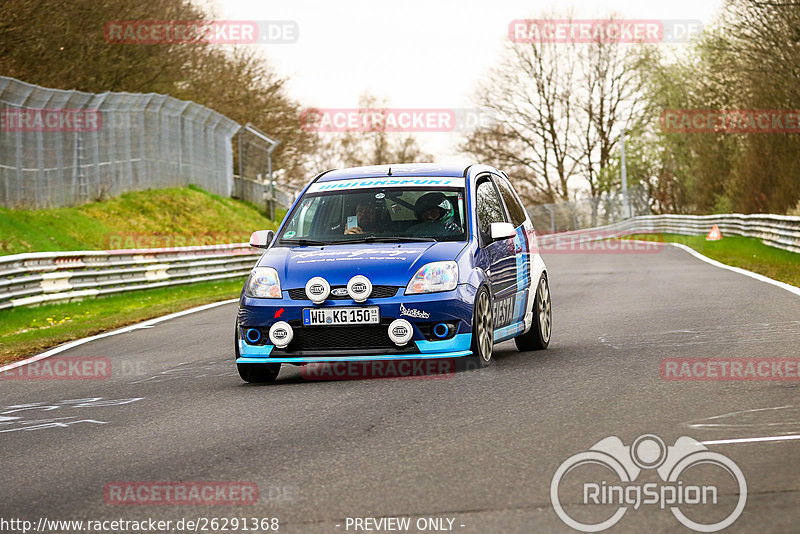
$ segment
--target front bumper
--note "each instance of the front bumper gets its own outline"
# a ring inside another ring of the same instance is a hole
[[[472,316],[475,288],[466,283],[449,292],[414,295],[405,295],[401,286],[393,297],[369,299],[361,305],[348,298],[328,301],[316,306],[309,300],[297,300],[297,292],[293,291],[294,299],[290,298],[289,291],[284,291],[282,299],[259,299],[241,296],[237,322],[239,329],[237,363],[304,363],[350,361],[454,358],[470,355]],[[302,313],[303,308],[379,306],[381,325],[347,326],[303,326]],[[388,323],[397,318],[408,320],[413,328],[413,336],[406,346],[398,347],[387,337]],[[276,321],[286,321],[292,326],[295,337],[289,345],[281,350],[268,342],[268,330]],[[433,326],[439,322],[454,325],[452,332],[441,340],[433,334]],[[252,328],[258,329],[264,334],[260,343],[250,343],[243,333]]]

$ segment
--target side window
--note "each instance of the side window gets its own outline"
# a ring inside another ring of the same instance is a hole
[[[523,224],[526,219],[526,213],[524,208],[514,191],[510,183],[503,177],[497,176],[493,176],[510,215],[512,224],[516,228]]]
[[[494,222],[506,222],[505,215],[501,201],[490,179],[486,178],[477,185],[476,190],[476,198],[477,220],[481,241],[485,243],[489,241],[490,237],[490,224]]]
[[[288,239],[303,237],[307,235],[310,231],[311,224],[318,207],[318,198],[312,198],[304,201],[303,204],[296,208],[296,214],[292,217],[284,230],[282,237]]]
[[[340,223],[341,215],[341,197],[330,198],[325,196],[315,196],[304,201],[296,215],[293,216],[283,235],[287,239],[308,237],[314,235],[335,235],[342,232]]]

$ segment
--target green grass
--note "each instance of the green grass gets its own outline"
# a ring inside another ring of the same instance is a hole
[[[13,210],[0,208],[0,255],[30,252],[73,250],[97,250],[163,247],[246,242],[253,230],[276,229],[277,225],[264,216],[263,211],[248,203],[211,194],[193,186],[179,188],[133,192],[107,200],[75,207],[40,210]],[[57,303],[0,311],[0,363],[20,359],[65,342],[199,305],[237,297],[243,285],[244,278],[138,291],[69,303]],[[279,221],[285,214],[285,210],[275,210]]]
[[[0,255],[30,252],[73,250],[95,250],[215,244],[247,241],[255,229],[276,229],[278,225],[267,218],[252,204],[211,194],[193,186],[189,187],[132,192],[107,200],[75,207],[40,210],[13,210],[0,208]],[[275,218],[281,218],[286,211],[278,210]]]
[[[212,302],[239,297],[245,278],[227,280],[205,282],[169,288],[150,289],[68,303],[57,303],[31,307],[21,307],[0,311],[0,363],[7,363],[42,351],[65,342],[115,329],[130,324]],[[231,316],[231,328],[235,319]]]
[[[690,236],[674,234],[660,234],[664,241],[669,242],[681,243],[708,257],[724,264],[749,270],[782,282],[796,286],[800,286],[800,254],[780,249],[763,244],[759,239],[755,238],[736,236],[726,236],[720,241],[707,241],[704,236]],[[639,235],[627,236],[631,239],[653,239],[653,234]]]

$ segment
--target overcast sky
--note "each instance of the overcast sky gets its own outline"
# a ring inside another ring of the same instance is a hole
[[[289,78],[288,93],[303,105],[325,108],[357,107],[358,96],[365,92],[387,99],[390,106],[404,108],[465,108],[473,106],[471,98],[479,81],[498,58],[512,20],[537,17],[557,4],[560,14],[572,8],[574,18],[600,18],[615,12],[623,19],[697,19],[708,25],[721,6],[721,0],[665,0],[651,1],[611,0],[600,1],[582,0],[555,3],[526,0],[372,0],[286,1],[258,0],[204,0],[211,6],[216,18],[242,20],[290,20],[299,24],[299,40],[291,44],[249,45],[258,47],[280,74]],[[419,135],[428,151],[445,161],[457,159],[454,147],[458,137],[447,132]]]

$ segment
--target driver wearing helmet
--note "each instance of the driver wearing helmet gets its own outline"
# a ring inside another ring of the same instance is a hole
[[[442,192],[431,192],[423,195],[416,201],[414,209],[415,216],[418,222],[412,226],[407,231],[409,235],[420,236],[428,236],[460,233],[462,230],[453,222],[446,223],[443,219],[451,212],[452,208],[449,201]]]

